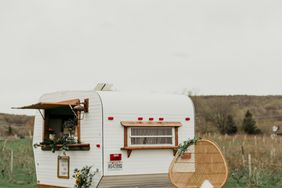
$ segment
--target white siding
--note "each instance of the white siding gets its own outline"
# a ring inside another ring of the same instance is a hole
[[[99,96],[93,91],[66,91],[64,92],[59,92],[43,95],[40,99],[40,101],[48,102],[53,102],[71,99],[78,98],[82,101],[86,98],[89,98],[89,113],[85,113],[84,119],[81,122],[81,143],[90,143],[90,151],[67,151],[66,153],[70,158],[70,179],[61,179],[57,178],[57,159],[58,155],[62,155],[62,151],[56,151],[54,154],[50,151],[43,151],[39,148],[34,149],[35,162],[36,168],[37,179],[40,184],[53,185],[68,187],[73,187],[75,179],[72,176],[74,168],[81,168],[85,165],[94,165],[92,170],[99,169],[99,173],[95,176],[94,181],[93,188],[99,182],[102,176],[102,148],[97,148],[96,144],[102,144],[102,115],[101,102]],[[34,136],[33,143],[38,143],[42,141],[43,123],[42,118],[38,112],[35,119]]]
[[[127,158],[127,152],[119,149],[124,146],[124,137],[123,132],[124,130],[120,123],[122,121],[136,121],[138,117],[143,117],[145,122],[152,116],[156,122],[159,117],[163,117],[166,121],[176,121],[180,122],[184,125],[179,128],[179,143],[180,143],[189,138],[194,138],[194,108],[191,100],[187,96],[179,95],[169,95],[133,93],[106,92],[98,92],[102,99],[104,118],[104,174],[107,175],[147,174],[167,173],[169,165],[173,158],[173,150],[136,150],[132,151],[130,158]],[[107,166],[110,159],[110,154],[114,154],[116,153],[121,153],[122,155],[123,169],[114,171],[108,170]],[[190,117],[191,121],[185,121],[185,117]],[[109,115],[110,116],[114,117],[114,120],[108,120]]]

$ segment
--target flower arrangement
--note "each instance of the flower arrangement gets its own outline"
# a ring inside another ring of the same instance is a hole
[[[77,119],[68,119],[70,120],[66,120],[63,124],[64,132],[63,130],[64,134],[68,134],[69,136],[69,138],[73,138],[75,133],[75,131],[77,124]]]
[[[177,156],[180,156],[184,154],[187,150],[189,146],[194,145],[196,145],[197,141],[201,139],[200,137],[198,138],[195,137],[194,139],[189,139],[186,141],[185,141],[181,144],[179,144],[178,148],[178,152],[176,153],[180,154]]]
[[[47,139],[49,140],[43,140],[45,141],[38,143],[40,144],[36,143],[32,146],[34,146],[34,148],[40,147],[44,147],[48,146],[50,147],[52,152],[54,153],[56,150],[58,144],[62,145],[61,150],[66,151],[70,150],[69,149],[68,144],[76,144],[77,142],[76,140],[72,140],[68,139],[68,135],[66,135],[62,137],[57,139],[51,140]]]
[[[95,172],[91,172],[91,170],[92,166],[84,166],[81,170],[77,169],[78,168],[74,169],[73,179],[74,177],[76,181],[75,182],[75,186],[73,187],[78,188],[88,188],[90,187],[92,183],[93,177],[96,173]]]

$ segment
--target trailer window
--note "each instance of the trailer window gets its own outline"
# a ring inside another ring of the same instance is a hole
[[[45,110],[44,131],[43,140],[48,140],[57,139],[55,140],[62,138],[63,136],[68,137],[66,138],[76,144],[79,140],[79,121],[69,107],[56,107],[58,108],[53,108],[47,109]]]
[[[158,122],[128,121],[121,121],[121,124],[124,128],[124,146],[120,150],[126,150],[129,158],[132,151],[135,150],[169,149],[173,150],[174,155],[178,145],[178,128],[183,125],[179,122],[163,122],[165,121]]]
[[[129,129],[129,145],[133,146],[150,145],[173,145],[174,143],[174,128],[172,127],[133,127]]]

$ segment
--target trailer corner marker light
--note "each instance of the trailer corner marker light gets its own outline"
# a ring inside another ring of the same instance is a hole
[[[114,120],[114,117],[108,117],[108,120]]]
[[[99,148],[102,146],[100,144],[96,144],[96,147]]]
[[[161,117],[160,116],[159,121],[163,121],[164,119],[165,118]]]
[[[143,120],[143,117],[138,117],[138,120],[141,121]]]
[[[121,161],[122,159],[122,154],[110,154],[110,161]]]
[[[190,117],[186,117],[185,119],[186,121],[190,121]]]
[[[149,118],[149,121],[153,121],[155,119],[153,118]]]

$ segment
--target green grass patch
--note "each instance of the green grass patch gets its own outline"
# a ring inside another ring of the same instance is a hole
[[[34,161],[32,146],[32,139],[10,139],[8,140],[1,140],[0,143],[0,187],[35,187],[36,179]],[[11,169],[11,157],[13,154],[13,161],[12,172]]]

